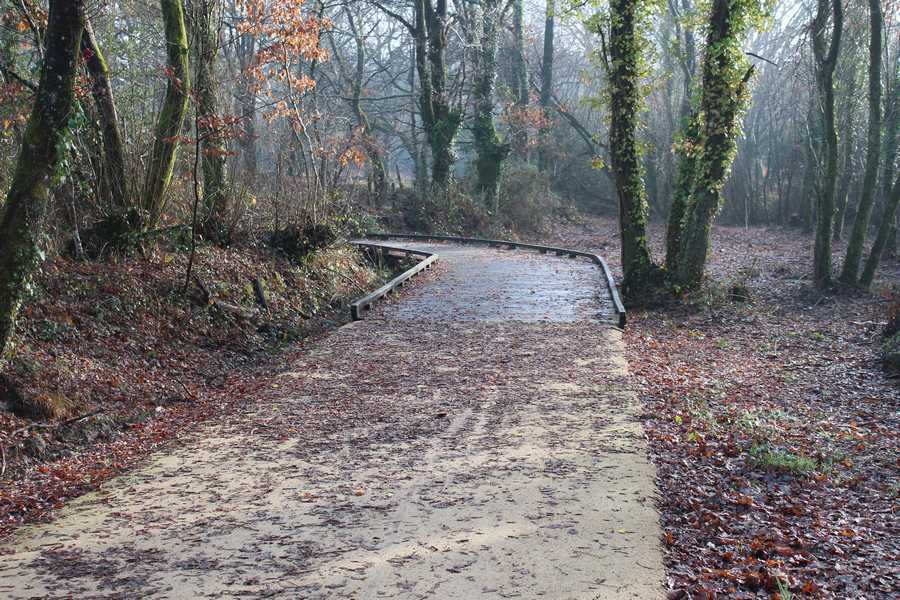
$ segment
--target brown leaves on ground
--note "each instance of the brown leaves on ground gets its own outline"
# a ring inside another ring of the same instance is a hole
[[[900,263],[887,259],[876,294],[818,295],[809,286],[811,239],[792,231],[756,229],[716,228],[709,272],[717,283],[681,308],[630,313],[626,336],[629,361],[645,402],[645,426],[656,462],[671,598],[774,598],[786,596],[820,598],[889,598],[900,588],[897,561],[900,556],[900,532],[897,521],[900,389],[897,379],[882,370],[879,354],[890,283],[900,282]],[[551,236],[555,242],[573,247],[597,249],[615,264],[619,259],[614,220],[597,220],[584,227],[562,226]],[[735,302],[734,289],[747,289],[750,302]],[[665,232],[655,229],[652,238],[661,241]]]
[[[132,465],[175,434],[243,402],[247,395],[266,385],[274,353],[293,341],[324,330],[344,316],[333,311],[374,284],[374,276],[352,248],[336,247],[321,252],[300,266],[260,248],[226,248],[200,247],[195,272],[213,298],[234,306],[252,308],[257,302],[251,279],[258,278],[265,290],[268,305],[252,323],[202,305],[180,293],[187,255],[158,248],[145,257],[115,257],[106,262],[73,262],[61,257],[47,263],[37,279],[34,299],[23,309],[19,343],[0,385],[0,407],[17,411],[0,410],[0,536],[24,521],[45,518],[65,502]]]

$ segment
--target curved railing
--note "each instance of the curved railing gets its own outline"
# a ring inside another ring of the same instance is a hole
[[[568,256],[572,258],[582,257],[587,258],[601,267],[605,280],[606,285],[610,293],[618,320],[619,327],[624,328],[627,320],[627,314],[621,299],[612,274],[606,261],[599,255],[587,252],[563,248],[503,240],[425,234],[367,233],[365,237],[375,239],[405,239],[423,241],[445,241],[463,244],[481,244],[500,248],[536,250],[541,253],[553,253],[560,256]]]

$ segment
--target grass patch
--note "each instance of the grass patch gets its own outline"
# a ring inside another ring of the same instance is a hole
[[[760,467],[798,475],[808,475],[815,471],[817,466],[816,461],[808,457],[792,453],[782,449],[772,447],[767,444],[754,445],[750,450],[750,457]]]

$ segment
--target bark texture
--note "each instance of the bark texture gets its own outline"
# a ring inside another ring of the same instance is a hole
[[[540,102],[545,119],[549,116],[551,107],[553,80],[554,50],[555,22],[556,5],[555,0],[546,0],[546,7],[541,70]],[[540,171],[546,171],[549,166],[549,160],[545,141],[539,149],[538,160]]]
[[[115,210],[123,211],[131,208],[128,198],[128,190],[125,177],[125,153],[124,144],[119,125],[118,116],[113,93],[110,83],[108,65],[98,44],[90,21],[86,21],[85,28],[81,38],[81,51],[84,63],[91,79],[91,90],[100,120],[104,150],[103,171],[108,189],[109,198]]]
[[[448,7],[446,0],[415,0],[415,22],[413,29],[416,53],[416,65],[420,83],[420,106],[421,116],[432,156],[432,185],[435,191],[445,194],[448,190],[456,157],[453,148],[454,141],[462,122],[462,112],[451,106],[447,85],[446,68],[446,53],[447,41],[446,28]]]
[[[74,84],[81,40],[85,25],[84,3],[79,0],[51,0],[45,37],[44,58],[37,95],[27,124],[10,189],[7,196],[0,225],[0,357],[8,349],[22,302],[31,289],[32,274],[44,258],[40,243],[43,219],[47,210],[50,187],[59,165],[62,140],[66,134],[74,99]]]
[[[859,283],[858,278],[860,263],[874,200],[880,158],[882,117],[881,112],[881,96],[882,92],[881,77],[882,36],[884,22],[880,0],[869,0],[870,33],[869,56],[869,113],[866,154],[863,187],[840,278],[841,283],[850,286],[855,286]]]
[[[201,155],[201,168],[203,176],[203,229],[207,236],[218,241],[227,241],[227,228],[228,200],[226,180],[226,160],[227,152],[219,99],[220,84],[216,71],[216,60],[219,49],[218,29],[221,7],[219,0],[193,0],[190,5],[190,17],[193,55],[195,64],[195,89],[197,120],[197,133]]]
[[[692,195],[685,213],[676,270],[671,275],[678,289],[689,289],[700,285],[708,256],[711,225],[721,205],[721,192],[734,156],[741,112],[747,101],[746,89],[752,72],[751,68],[745,69],[741,46],[749,24],[750,4],[742,1],[714,0],[711,10],[705,51],[702,68],[702,85],[699,111],[702,120],[699,126],[700,146],[696,151],[701,153],[695,172]]]
[[[646,290],[654,285],[653,278],[655,270],[646,236],[648,210],[637,137],[637,130],[640,107],[639,74],[640,46],[636,30],[639,3],[634,0],[611,0],[609,47],[610,61],[610,108],[611,116],[609,148],[613,175],[618,194],[622,260],[624,274],[623,293],[630,301],[640,301]]]
[[[816,287],[822,289],[830,287],[832,275],[831,244],[833,234],[838,160],[838,141],[835,123],[834,73],[837,62],[843,27],[843,10],[841,0],[832,0],[830,4],[828,0],[818,0],[817,12],[813,22],[812,33],[813,48],[816,65],[816,78],[825,138],[825,161],[823,177],[819,190],[818,198],[816,232],[814,247],[813,280]],[[832,23],[831,40],[827,41],[827,27],[830,19]]]
[[[481,195],[485,205],[496,213],[498,213],[499,187],[502,164],[510,152],[510,146],[500,141],[495,128],[493,115],[496,72],[496,56],[498,31],[499,3],[495,0],[486,0],[483,11],[481,45],[473,92],[475,100],[475,116],[473,130],[477,155],[476,162],[477,175],[476,192]]]
[[[190,91],[190,81],[188,59],[188,42],[181,0],[161,0],[168,64],[166,93],[156,127],[156,137],[150,158],[144,185],[142,205],[145,215],[145,226],[152,229],[159,223],[166,205],[166,194],[174,169],[178,144],[177,136],[181,133],[187,111]]]

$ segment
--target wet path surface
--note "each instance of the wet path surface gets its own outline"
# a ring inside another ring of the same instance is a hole
[[[68,505],[55,523],[22,528],[0,554],[0,597],[134,597],[425,598],[509,598],[661,598],[663,577],[653,478],[622,353],[621,333],[613,329],[600,274],[591,263],[521,252],[435,245],[441,265],[393,301],[313,346],[243,414],[206,429],[182,446],[156,456],[146,467]]]

